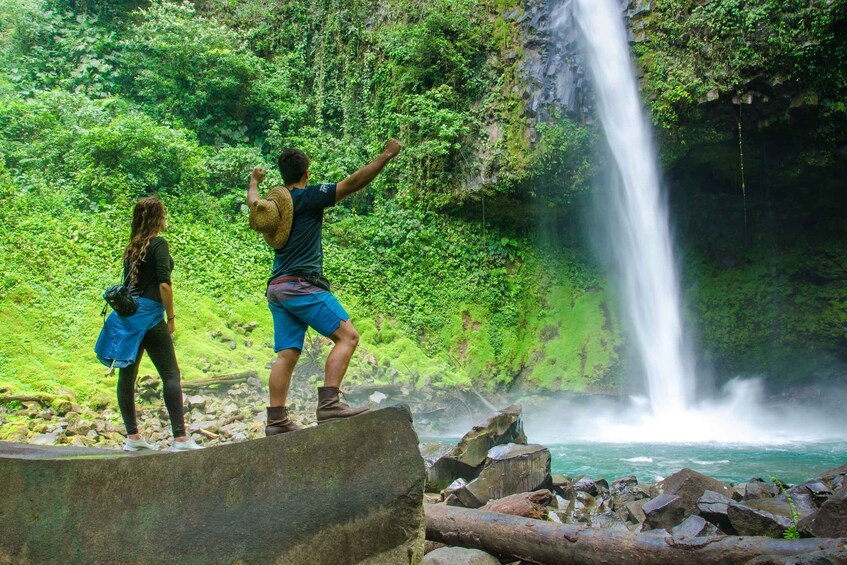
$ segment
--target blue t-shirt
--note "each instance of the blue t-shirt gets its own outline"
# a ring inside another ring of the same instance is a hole
[[[272,275],[269,281],[282,276],[322,275],[323,262],[322,237],[323,212],[325,208],[333,206],[336,200],[336,184],[323,184],[319,185],[310,185],[303,189],[296,188],[291,191],[293,206],[293,218],[289,238],[282,248],[275,250],[275,256]]]

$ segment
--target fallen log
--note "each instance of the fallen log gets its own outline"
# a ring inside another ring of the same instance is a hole
[[[194,391],[208,388],[214,386],[230,386],[244,382],[251,378],[257,378],[257,372],[252,370],[239,373],[225,375],[221,375],[200,379],[188,381],[184,380],[181,384],[183,391]]]
[[[0,404],[6,404],[14,402],[37,402],[45,406],[49,406],[57,397],[53,395],[45,394],[21,394],[17,395],[10,395],[0,396]]]
[[[519,493],[494,500],[478,509],[481,511],[492,512],[542,520],[547,516],[547,508],[553,500],[554,496],[552,492],[548,490],[533,491],[535,492]]]
[[[726,563],[743,563],[760,556],[788,557],[820,551],[847,551],[847,538],[814,538],[791,540],[755,537],[720,536],[676,539],[669,535],[640,534],[550,522],[496,513],[437,504],[426,504],[426,540],[454,546],[479,549],[495,555],[542,564],[664,565],[697,563],[703,565]]]

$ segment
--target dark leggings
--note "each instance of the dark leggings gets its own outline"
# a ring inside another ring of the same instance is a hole
[[[138,430],[136,421],[135,388],[139,364],[146,350],[158,372],[163,384],[163,395],[169,416],[174,438],[185,436],[183,413],[183,406],[179,367],[177,363],[173,342],[166,323],[162,321],[147,332],[143,338],[134,364],[119,370],[117,386],[117,398],[124,424],[128,435],[138,434]]]

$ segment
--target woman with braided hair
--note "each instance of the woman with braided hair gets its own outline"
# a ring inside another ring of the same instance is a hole
[[[123,448],[127,451],[157,450],[159,446],[148,442],[139,432],[136,421],[135,388],[139,364],[146,350],[163,383],[163,396],[170,420],[174,439],[171,451],[184,451],[202,448],[185,433],[180,375],[171,334],[175,331],[175,320],[171,274],[174,264],[166,240],[158,235],[166,229],[165,209],[158,197],[146,197],[139,200],[134,208],[130,240],[123,254],[124,278],[138,302],[138,308],[134,314],[123,317],[113,311],[106,320],[95,350],[102,363],[119,368],[117,388],[118,403],[127,433]]]

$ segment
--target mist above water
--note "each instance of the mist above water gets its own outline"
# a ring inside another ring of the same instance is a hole
[[[824,412],[817,406],[766,404],[764,380],[748,378],[730,380],[716,397],[703,400],[677,413],[656,415],[649,409],[649,400],[644,397],[633,397],[627,402],[599,397],[576,397],[538,401],[521,399],[526,432],[530,441],[545,444],[560,444],[584,441],[599,443],[656,444],[716,443],[755,446],[782,446],[798,442],[843,441],[842,431],[847,425],[847,419],[841,414]]]

